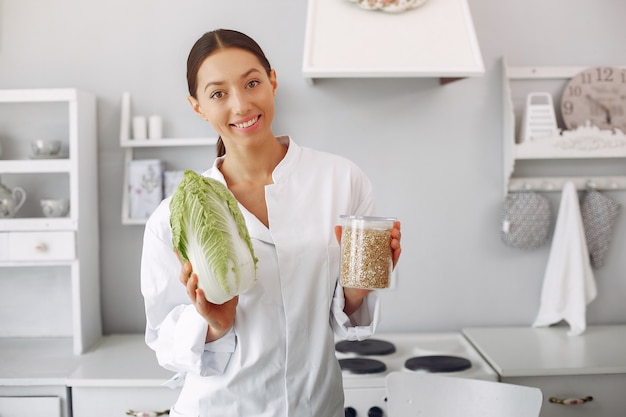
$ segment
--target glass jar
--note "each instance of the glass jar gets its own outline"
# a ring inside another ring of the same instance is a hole
[[[366,289],[383,289],[389,287],[392,268],[391,232],[396,218],[389,217],[356,216],[340,215],[342,229],[341,240],[340,282],[343,287]]]

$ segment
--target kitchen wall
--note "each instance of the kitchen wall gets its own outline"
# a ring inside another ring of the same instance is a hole
[[[536,316],[549,245],[531,252],[508,248],[501,243],[499,217],[503,201],[500,57],[506,56],[510,65],[626,65],[625,29],[626,3],[622,0],[589,1],[585,0],[526,0],[522,2],[495,0],[469,0],[486,68],[486,75],[441,86],[433,79],[322,80],[311,87],[301,75],[306,9],[305,0],[223,1],[195,0],[0,0],[0,88],[75,87],[93,92],[98,96],[102,310],[105,333],[142,332],[145,323],[138,276],[143,227],[120,225],[123,153],[119,145],[120,102],[123,91],[131,91],[135,113],[162,115],[165,136],[211,136],[210,128],[193,114],[186,101],[185,60],[192,43],[205,31],[219,27],[239,29],[258,39],[279,74],[275,134],[290,134],[299,144],[350,156],[370,175],[376,190],[380,214],[400,217],[403,229],[403,255],[398,268],[398,288],[383,293],[383,330],[400,331],[454,330],[473,325],[530,325]],[[600,294],[588,308],[588,323],[626,322],[626,219],[620,218],[607,265],[595,274]],[[613,174],[626,175],[626,163],[612,163]],[[626,205],[626,190],[607,194]],[[560,193],[549,194],[556,214]],[[205,166],[210,166],[214,151],[207,149]]]

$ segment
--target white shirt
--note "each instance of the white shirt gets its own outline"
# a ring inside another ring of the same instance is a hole
[[[334,353],[335,337],[352,340],[361,340],[373,334],[379,321],[379,299],[375,291],[369,294],[358,311],[348,318],[343,311],[344,301],[342,286],[338,285],[339,247],[333,230],[342,214],[375,215],[371,183],[356,165],[344,158],[298,146],[287,136],[278,138],[289,151],[273,172],[273,184],[264,187],[270,228],[266,227],[240,204],[258,260],[256,286],[240,296],[234,324],[229,333],[215,342],[204,344],[207,325],[191,303],[179,279],[180,265],[173,251],[169,216],[169,198],[163,201],[146,224],[141,269],[141,286],[147,317],[146,342],[156,353],[162,367],[187,374],[181,394],[171,411],[171,416],[344,417],[341,372]],[[202,174],[226,183],[218,168],[222,161],[219,157],[212,168]]]

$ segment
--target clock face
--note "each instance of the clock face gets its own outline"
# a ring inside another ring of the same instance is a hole
[[[626,69],[611,67],[591,67],[579,73],[569,81],[564,90],[561,99],[561,115],[567,129],[575,129],[588,121],[592,125],[604,130],[617,128],[626,134]]]

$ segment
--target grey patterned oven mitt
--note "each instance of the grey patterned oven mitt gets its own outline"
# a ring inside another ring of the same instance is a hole
[[[609,248],[610,241],[614,231],[618,215],[620,211],[620,205],[613,200],[596,190],[591,189],[586,191],[581,204],[581,213],[586,239],[588,249],[592,266],[597,269],[604,266]]]
[[[502,213],[502,222],[501,237],[503,242],[508,246],[516,248],[529,249],[537,248],[542,246],[547,242],[552,218],[551,208],[549,200],[536,192],[530,191],[523,192],[513,192],[508,194],[505,201]]]

